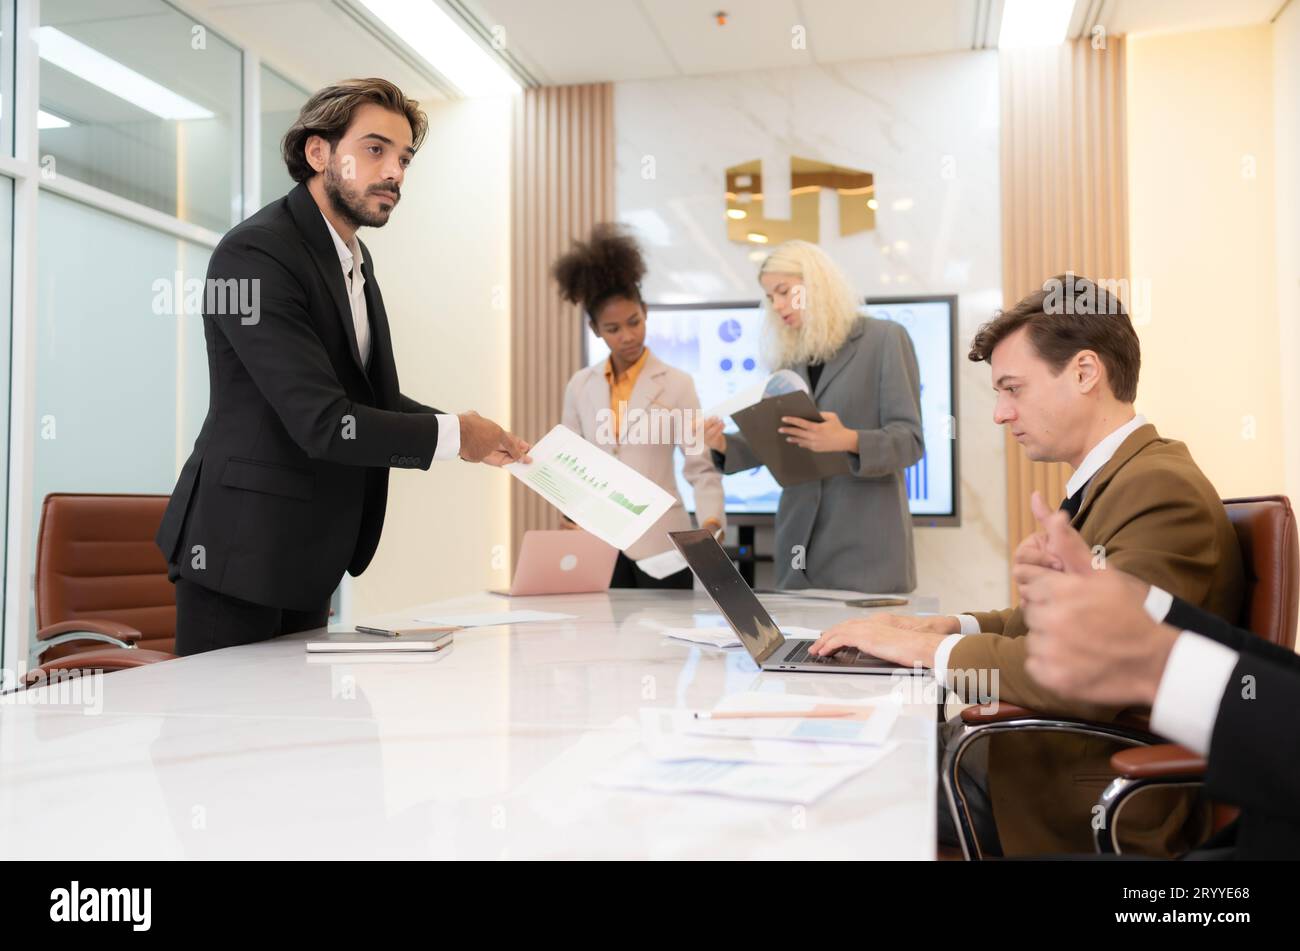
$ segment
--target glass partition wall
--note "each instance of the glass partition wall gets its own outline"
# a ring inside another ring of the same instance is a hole
[[[2,603],[4,667],[11,672],[23,664],[36,621],[32,588],[41,503],[49,492],[168,493],[207,412],[208,386],[201,318],[173,291],[190,278],[204,278],[210,252],[227,228],[292,185],[279,160],[279,142],[308,91],[163,0],[138,0],[109,4],[96,0],[0,0],[0,400],[0,445],[5,446]]]

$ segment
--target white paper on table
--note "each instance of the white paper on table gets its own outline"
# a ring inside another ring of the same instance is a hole
[[[517,610],[513,611],[437,615],[415,618],[418,622],[466,628],[543,621],[549,621],[575,619],[576,615],[532,610]]]
[[[742,646],[742,642],[730,627],[713,627],[709,628],[665,628],[662,633],[671,638],[718,648],[730,648]]]
[[[530,449],[531,464],[513,463],[503,468],[554,505],[566,516],[582,528],[622,551],[641,538],[675,502],[674,497],[652,481],[562,425],[557,425]]]
[[[742,646],[742,641],[729,626],[715,626],[713,627],[680,627],[663,629],[662,633],[672,638],[719,648],[730,648]],[[795,626],[777,625],[784,636],[799,639],[809,638],[814,640],[820,636],[821,632],[811,628]]]
[[[636,562],[637,567],[656,580],[661,579],[687,568],[688,564],[682,554],[674,548],[658,554],[641,559]]]
[[[777,371],[762,381],[742,390],[704,411],[703,417],[728,417],[766,398],[777,396],[796,391],[810,392],[808,384],[794,370],[785,369]]]
[[[685,732],[695,735],[736,739],[745,738],[799,742],[838,743],[881,747],[886,742],[901,712],[900,698],[890,695],[862,700],[842,700],[824,697],[749,692],[724,697],[712,712],[743,711],[812,711],[828,708],[852,708],[857,716],[842,718],[774,718],[691,720],[685,724]]]
[[[643,752],[624,757],[611,771],[594,777],[597,784],[617,788],[634,788],[666,793],[702,793],[805,805],[811,804],[831,790],[866,769],[867,764],[860,762],[818,765],[719,762],[707,760],[658,761]]]
[[[778,740],[717,738],[687,734],[686,728],[693,720],[692,711],[675,708],[647,708],[640,709],[643,748],[652,758],[665,761],[703,759],[725,762],[742,762],[780,764],[827,764],[856,762],[871,766],[897,746],[892,741],[880,746],[862,746],[849,744],[795,743]]]
[[[780,633],[788,639],[806,639],[815,640],[821,636],[822,631],[816,629],[800,626],[788,625],[784,625],[774,618]]]

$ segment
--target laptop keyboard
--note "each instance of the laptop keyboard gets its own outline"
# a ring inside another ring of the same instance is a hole
[[[835,666],[853,665],[861,662],[866,656],[855,648],[842,648],[832,654],[820,656],[809,654],[809,649],[815,641],[810,640],[802,640],[796,648],[780,662],[785,663],[823,664]]]

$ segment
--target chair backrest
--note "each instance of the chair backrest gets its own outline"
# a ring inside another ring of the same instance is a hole
[[[53,494],[44,499],[38,536],[35,587],[37,628],[64,621],[93,617],[124,623],[142,632],[139,647],[174,653],[176,622],[174,586],[167,578],[167,565],[154,540],[169,496],[161,495],[91,494]],[[73,651],[103,648],[102,642],[53,647],[45,659]]]
[[[1288,497],[1279,495],[1223,500],[1240,542],[1246,580],[1241,625],[1275,644],[1294,649],[1300,596],[1300,557],[1298,550],[1296,519]]]

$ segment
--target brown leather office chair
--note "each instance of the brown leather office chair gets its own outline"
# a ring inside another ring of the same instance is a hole
[[[1229,516],[1241,542],[1246,579],[1246,589],[1240,625],[1276,645],[1294,650],[1300,602],[1300,556],[1295,516],[1285,495],[1226,500]],[[1163,743],[1147,747],[1124,750],[1113,755],[1110,762],[1117,775],[1098,801],[1104,812],[1105,826],[1094,833],[1099,852],[1118,852],[1114,829],[1124,804],[1139,790],[1153,786],[1203,786],[1207,766],[1206,759],[1179,745]],[[1238,809],[1215,803],[1212,822],[1216,832],[1235,819]]]
[[[43,505],[38,537],[35,585],[37,635],[30,653],[28,683],[54,672],[90,669],[116,670],[174,658],[176,618],[174,589],[167,577],[166,562],[153,540],[169,497],[158,495],[94,494],[48,494]]]
[[[1149,731],[1146,716],[1122,716],[1112,723],[1048,716],[1012,704],[999,703],[992,709],[970,706],[960,714],[966,729],[947,751],[941,769],[942,784],[964,857],[971,859],[983,858],[959,780],[961,760],[973,743],[999,733],[1019,731],[1062,732],[1108,739],[1136,748],[1117,752],[1110,762],[1120,776],[1104,791],[1101,803],[1107,814],[1104,828],[1094,833],[1098,851],[1117,851],[1115,825],[1123,804],[1138,790],[1158,783],[1191,785],[1205,770],[1192,771],[1188,758],[1197,759],[1190,752],[1167,743]],[[1278,644],[1294,647],[1300,582],[1298,574],[1296,518],[1285,495],[1223,500],[1241,545],[1246,581],[1240,625]],[[1228,811],[1215,807],[1214,820],[1216,829],[1232,820]]]

